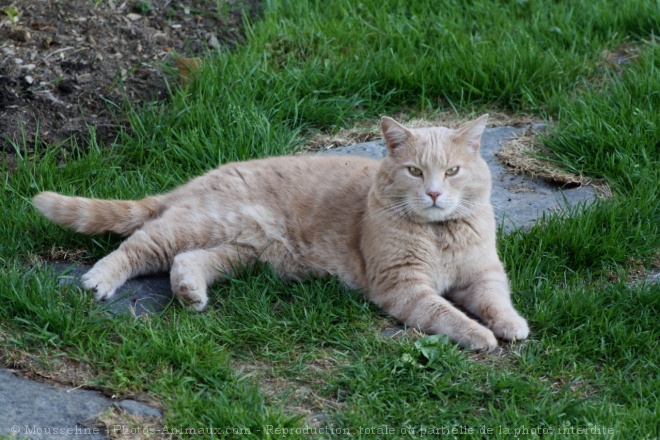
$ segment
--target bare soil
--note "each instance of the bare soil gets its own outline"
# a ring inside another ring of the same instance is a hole
[[[261,13],[261,2],[257,0],[20,0],[12,1],[0,0],[0,159],[14,153],[13,140],[29,148],[37,141],[50,144],[86,139],[90,133],[89,127],[95,127],[98,142],[105,145],[111,143],[125,122],[121,120],[121,109],[167,100],[167,71],[173,71],[176,59],[197,56],[209,49],[230,50],[243,38],[244,17],[255,17]]]

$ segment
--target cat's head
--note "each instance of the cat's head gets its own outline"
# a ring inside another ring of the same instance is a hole
[[[383,134],[389,153],[383,161],[377,177],[376,190],[381,200],[388,209],[406,213],[415,222],[435,222],[470,217],[481,210],[490,209],[491,176],[487,165],[480,155],[480,146],[481,136],[486,126],[487,114],[479,118],[469,122],[457,129],[450,129],[442,127],[413,129],[405,127],[389,117],[383,117],[381,123]]]

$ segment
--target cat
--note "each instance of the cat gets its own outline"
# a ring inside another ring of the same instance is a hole
[[[139,275],[169,270],[173,292],[188,309],[202,311],[208,303],[207,286],[257,260],[269,263],[282,279],[301,280],[309,276],[336,276],[351,289],[362,290],[371,301],[402,322],[430,334],[442,334],[466,349],[491,351],[497,347],[497,337],[507,341],[527,338],[530,327],[512,306],[508,280],[496,250],[496,226],[490,198],[491,174],[480,154],[480,141],[488,119],[487,114],[454,130],[442,127],[409,129],[389,117],[381,118],[381,128],[389,154],[381,160],[352,156],[287,156],[224,164],[170,192],[134,201],[89,199],[42,192],[33,199],[37,209],[53,222],[90,235],[111,231],[128,237],[119,248],[100,260],[81,279],[83,288],[94,291],[96,300],[110,298],[126,280]],[[484,322],[471,319],[458,306]]]

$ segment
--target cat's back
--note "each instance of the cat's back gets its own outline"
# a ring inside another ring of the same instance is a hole
[[[197,178],[165,196],[167,205],[181,213],[194,213],[196,217],[204,215],[217,224],[223,224],[225,229],[242,229],[246,223],[258,222],[271,238],[285,234],[294,236],[301,241],[317,244],[328,239],[344,240],[338,235],[350,233],[353,226],[361,223],[367,204],[368,195],[381,161],[359,156],[301,156],[281,156],[249,161],[228,163]]]
[[[267,182],[276,187],[307,189],[311,192],[315,193],[340,190],[361,183],[365,184],[368,191],[380,161],[360,156],[341,156],[337,155],[327,156],[313,156],[302,155],[298,156],[281,156],[251,161],[230,163],[218,168],[218,173],[241,174],[245,183],[250,183],[254,180],[261,182]]]
[[[270,204],[290,208],[294,205],[309,209],[321,203],[341,202],[360,197],[366,198],[379,164],[378,160],[356,156],[280,156],[248,161],[227,163],[192,181],[179,191],[185,195],[184,199],[197,196],[213,197],[220,196],[227,202],[227,195],[243,203]]]

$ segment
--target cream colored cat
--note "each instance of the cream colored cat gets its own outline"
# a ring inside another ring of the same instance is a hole
[[[525,339],[529,332],[527,322],[512,308],[508,281],[496,251],[496,228],[490,200],[491,175],[478,150],[488,116],[483,116],[456,130],[442,128],[408,129],[386,116],[380,121],[390,155],[380,161],[352,156],[289,156],[226,164],[168,193],[134,201],[116,201],[68,197],[45,191],[34,198],[35,206],[52,221],[89,235],[110,231],[129,236],[118,249],[96,263],[82,278],[83,287],[93,291],[96,299],[110,298],[127,279],[143,274],[169,270],[173,292],[190,309],[201,311],[207,306],[207,285],[253,260],[268,262],[283,279],[335,275],[351,288],[363,291],[374,303],[404,323],[431,334],[444,334],[465,348],[490,351],[497,346],[496,336],[506,340]],[[458,309],[456,304],[481,319],[485,327]]]

